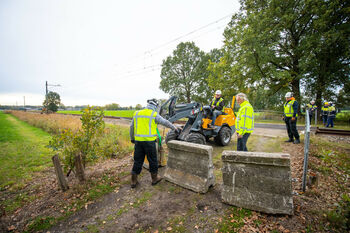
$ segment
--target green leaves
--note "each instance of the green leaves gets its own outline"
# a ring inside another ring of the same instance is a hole
[[[46,96],[46,98],[44,102],[43,103],[44,109],[45,107],[47,111],[57,112],[58,108],[58,107],[61,103],[60,96],[58,93],[50,91]]]

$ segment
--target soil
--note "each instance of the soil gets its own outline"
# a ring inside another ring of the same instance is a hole
[[[115,181],[120,185],[113,192],[109,193],[98,199],[89,203],[83,208],[58,223],[46,232],[146,232],[174,232],[178,231],[195,232],[216,232],[224,216],[229,215],[232,207],[221,202],[221,181],[217,178],[217,184],[205,194],[199,194],[175,185],[163,180],[155,186],[151,186],[151,179],[147,170],[143,169],[137,188],[130,189],[130,175],[126,175]],[[330,187],[326,185],[333,180],[329,177],[323,177],[319,182],[319,186],[306,193],[301,193],[301,182],[303,167],[303,144],[296,145],[289,143],[282,143],[283,152],[291,154],[291,170],[293,181],[293,188],[295,192],[294,205],[295,212],[293,216],[281,215],[270,215],[252,211],[251,217],[243,217],[244,226],[238,230],[242,232],[270,232],[274,230],[278,232],[304,232],[309,225],[316,226],[321,220],[321,216],[314,211],[331,207],[337,196],[329,197]],[[36,191],[39,197],[36,201],[29,203],[18,210],[10,216],[1,216],[0,230],[18,232],[23,231],[30,220],[38,216],[62,216],[62,209],[76,197],[77,188],[71,188],[66,194],[58,190],[54,170],[49,170],[37,177],[36,183],[39,187]],[[122,172],[129,173],[132,165],[131,154],[121,158],[105,161],[87,169],[86,174],[89,179],[103,175],[107,171],[116,175]],[[260,135],[258,143],[263,144],[272,138],[286,135],[286,131],[276,130],[257,129],[253,134]],[[72,175],[69,181],[71,187],[80,187]],[[164,172],[165,167],[159,169],[161,176]],[[234,138],[228,147],[234,147]],[[309,158],[313,161],[317,164],[316,158]],[[336,194],[339,190],[330,190]],[[220,171],[219,166],[215,170]],[[215,147],[214,143],[209,144]]]

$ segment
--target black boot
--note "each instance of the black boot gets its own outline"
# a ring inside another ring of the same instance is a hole
[[[158,175],[157,173],[151,173],[152,183],[152,185],[156,185],[158,183],[163,179],[159,176]]]
[[[139,175],[132,173],[131,182],[131,188],[135,188],[137,186],[138,182],[137,177]]]
[[[296,144],[300,144],[300,140],[298,139],[297,139],[292,143]]]
[[[286,140],[285,142],[293,142],[293,139],[288,139],[290,140]]]

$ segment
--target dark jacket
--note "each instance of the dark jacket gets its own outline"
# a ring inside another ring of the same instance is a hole
[[[214,98],[212,102],[211,101],[211,106],[215,105],[214,106],[216,107],[212,110],[217,110],[222,111],[224,107],[225,106],[224,101],[222,97],[218,98]],[[220,100],[221,99],[223,100],[219,103],[218,107],[217,104]]]

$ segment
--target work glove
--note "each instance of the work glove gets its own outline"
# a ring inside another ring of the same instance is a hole
[[[135,142],[135,140],[130,140],[132,141],[130,142],[134,144]]]
[[[283,115],[282,120],[285,121],[285,117]]]

